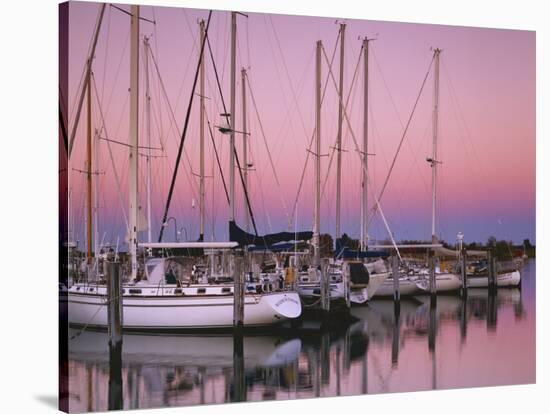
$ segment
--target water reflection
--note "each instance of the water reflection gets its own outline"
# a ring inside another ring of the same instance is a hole
[[[352,308],[352,314],[356,319],[328,329],[313,321],[298,330],[281,330],[269,335],[248,335],[238,338],[231,336],[124,335],[122,359],[118,378],[109,363],[106,333],[85,331],[69,342],[70,408],[74,411],[97,411],[116,408],[128,409],[218,403],[237,401],[277,400],[319,396],[327,396],[535,382],[535,344],[534,262],[524,272],[525,281],[522,289],[501,289],[493,294],[486,289],[470,289],[465,300],[455,296],[439,296],[434,304],[428,295],[402,300],[399,313],[395,315],[393,301],[376,299],[365,306]]]

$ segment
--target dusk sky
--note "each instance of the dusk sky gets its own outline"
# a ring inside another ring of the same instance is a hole
[[[253,94],[280,184],[276,182],[249,90],[247,108],[253,170],[249,175],[251,203],[260,233],[288,230],[287,215],[291,215],[315,122],[315,42],[322,39],[327,55],[332,56],[340,22],[346,22],[345,98],[349,92],[364,36],[377,38],[370,45],[369,90],[369,151],[370,207],[374,206],[373,195],[380,191],[433,55],[431,47],[441,48],[439,137],[439,161],[437,232],[442,239],[453,243],[461,230],[467,241],[486,241],[489,236],[520,242],[527,237],[535,242],[535,32],[523,31],[275,15],[253,14],[238,17],[236,129],[241,130],[242,120],[240,68],[247,68]],[[140,15],[157,23],[141,22],[141,36],[152,36],[151,45],[169,101],[165,100],[154,65],[150,63],[152,123],[151,146],[164,148],[153,161],[153,239],[158,235],[198,58],[199,20],[208,17],[208,10],[142,6]],[[431,230],[431,169],[425,159],[431,155],[432,139],[433,65],[381,204],[395,239],[430,239]],[[101,128],[100,106],[104,114],[109,139],[128,142],[130,17],[107,5],[93,64],[94,77],[98,95],[93,91],[93,128]],[[128,148],[114,144],[110,146],[121,181],[122,206],[106,141],[99,141],[100,236],[106,242],[123,241],[126,232],[122,209],[127,209]],[[199,98],[194,103],[185,149],[170,212],[183,230],[180,239],[197,239],[199,231],[198,184],[199,158]],[[71,2],[69,22],[69,130],[74,122],[79,86],[100,6],[93,3]],[[344,122],[343,147],[342,231],[359,238],[361,165],[348,127]],[[227,240],[229,210],[207,132],[206,239]],[[229,106],[230,44],[230,12],[213,11],[209,35],[226,102]],[[322,111],[322,154],[332,154],[337,132],[338,97],[330,78]],[[71,214],[76,239],[84,241],[85,175],[70,170]],[[312,230],[314,182],[313,159],[310,159],[298,201],[297,230]],[[335,234],[336,159],[333,159],[321,205],[321,232]],[[212,126],[220,124],[223,110],[210,57],[206,54],[206,112]],[[363,86],[363,67],[361,63],[351,94],[348,110],[356,139],[362,140]],[[86,111],[82,112],[70,168],[84,170]],[[228,136],[213,132],[226,180],[229,166]],[[140,68],[140,145],[146,145],[144,104],[145,76],[143,64]],[[388,237],[379,215],[375,216],[368,231],[371,241]],[[244,228],[243,187],[236,185],[237,223]],[[145,210],[145,157],[140,158],[140,197]],[[322,176],[324,181],[331,157],[322,157]],[[163,239],[174,240],[174,229],[171,221]],[[329,70],[323,59],[322,71],[323,85]],[[332,69],[338,80],[338,50]],[[242,135],[236,135],[240,155]],[[176,126],[169,109],[174,109]]]

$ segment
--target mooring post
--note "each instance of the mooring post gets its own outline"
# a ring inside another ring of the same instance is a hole
[[[120,266],[120,262],[113,261],[108,263],[108,283],[107,287],[108,307],[108,325],[109,347],[109,377],[108,400],[108,406],[109,410],[118,410],[123,408],[122,401],[122,374],[121,370],[122,364],[122,335],[123,315],[121,290]]]
[[[122,335],[123,313],[122,306],[120,268],[120,262],[109,262],[108,270],[108,322],[109,344],[110,347],[122,346]]]
[[[461,250],[461,257],[460,264],[462,288],[461,291],[462,297],[465,297],[467,294],[467,251],[465,247],[464,246]]]
[[[236,328],[233,337],[233,393],[231,401],[236,402],[241,402],[246,401],[246,386],[244,362],[244,342],[243,333],[241,328]]]
[[[244,321],[244,302],[245,290],[243,262],[243,257],[232,254],[229,259],[229,269],[234,281],[234,301],[233,324],[234,329],[239,331],[242,329]]]
[[[350,308],[351,306],[350,295],[350,287],[351,283],[350,278],[350,270],[349,265],[348,263],[344,263],[342,269],[342,274],[344,286],[344,291],[346,308]]]
[[[394,294],[393,293],[394,305],[394,311],[396,318],[400,315],[400,298],[399,275],[399,266],[397,254],[393,253],[391,257],[391,262],[393,282]]]
[[[394,316],[394,322],[392,332],[392,336],[391,359],[391,364],[392,368],[397,368],[398,364],[399,355],[400,333],[400,317],[397,311]]]
[[[488,280],[488,287],[490,291],[494,290],[496,283],[495,284],[496,278],[495,274],[496,272],[496,263],[492,250],[488,250],[487,254],[487,258]]]
[[[436,285],[435,258],[435,252],[431,249],[429,252],[429,288],[432,302],[433,301],[435,301],[436,297],[437,290]]]
[[[321,310],[325,312],[330,312],[330,291],[329,268],[329,259],[323,258],[321,261],[321,280],[320,284],[321,304]]]

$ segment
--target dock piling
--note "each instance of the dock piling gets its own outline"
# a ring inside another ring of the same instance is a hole
[[[496,259],[493,254],[492,250],[489,250],[487,255],[487,259],[488,263],[487,262],[488,274],[488,286],[491,291],[495,289],[496,287]]]
[[[432,301],[436,301],[436,296],[437,290],[436,285],[435,258],[435,254],[433,250],[429,250],[429,289]]]
[[[108,302],[108,323],[109,345],[111,347],[122,346],[122,327],[123,321],[122,298],[121,296],[122,286],[120,275],[120,262],[113,261],[108,263],[108,284],[107,288]]]
[[[229,259],[229,269],[234,281],[234,301],[233,324],[234,328],[239,330],[242,329],[244,321],[244,308],[245,284],[244,279],[243,256],[231,255]]]
[[[392,254],[391,258],[391,262],[393,282],[394,294],[393,293],[394,305],[394,311],[396,318],[400,315],[400,298],[399,275],[399,267],[398,258],[396,254]]]
[[[108,399],[108,406],[109,410],[118,410],[123,408],[122,403],[122,373],[121,369],[122,365],[122,335],[123,313],[122,306],[120,268],[120,262],[113,261],[108,263],[108,272],[107,276],[108,280],[107,290],[108,300],[108,320],[109,352],[109,376]]]
[[[467,252],[464,246],[461,250],[460,271],[461,269],[461,280],[462,284],[461,291],[461,295],[463,298],[466,297],[467,293],[467,274],[466,270],[467,260]]]
[[[320,297],[321,302],[320,304],[321,310],[328,313],[330,310],[330,291],[329,268],[329,259],[323,258],[321,261],[321,276],[320,289],[321,299]]]

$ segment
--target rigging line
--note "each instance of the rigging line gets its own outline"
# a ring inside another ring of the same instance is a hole
[[[86,60],[82,68],[82,72],[76,90],[77,91],[81,90],[81,88],[86,76],[88,63]],[[70,114],[74,113],[75,107],[78,102],[78,93],[74,97],[72,104],[68,103],[71,108]],[[89,56],[93,43],[94,35],[93,31],[90,38],[86,56]],[[67,121],[69,125],[71,123],[67,111]],[[101,15],[101,9],[96,20],[96,26],[100,15]]]
[[[126,225],[126,229],[129,229],[129,224],[126,212],[125,207],[124,201],[122,197],[122,191],[120,181],[113,156],[111,146],[109,141],[107,143],[109,154],[113,169],[115,180],[117,187],[119,198],[120,203]],[[94,87],[95,95],[101,119],[103,125],[102,126],[105,132],[106,137],[109,137],[108,133],[107,128],[105,121],[101,104],[99,101],[99,96],[95,79],[92,72],[91,80]]]
[[[216,160],[220,173],[228,205],[230,204],[230,200],[229,195],[224,177],[218,152],[215,143],[214,137],[209,119],[207,113],[206,109],[204,112],[206,116],[206,120],[208,125],[208,128],[212,143],[213,149],[215,154]]]
[[[363,49],[361,45],[361,49],[359,54],[359,58],[356,65],[351,83],[345,105],[346,109],[347,109],[352,93],[359,67],[362,57],[362,51]],[[323,197],[325,189],[329,176],[331,167],[335,152],[336,152],[337,148],[336,142],[332,148],[331,156],[329,162],[329,164],[324,182],[323,187],[321,194],[321,197]]]
[[[367,180],[368,185],[370,185],[368,172],[364,160],[361,156],[361,152],[351,125],[346,109],[344,107],[343,115],[347,122],[349,131],[354,143],[356,151],[361,162],[362,168],[364,170]],[[378,197],[374,193],[374,197],[377,208],[379,210],[388,234],[390,238],[400,260],[402,260],[399,250],[393,236],[381,207]],[[332,71],[332,67],[329,61],[325,50],[323,46],[321,46],[325,60],[328,65],[328,71],[331,78],[334,86],[338,92],[338,87]],[[338,95],[340,104],[343,108],[343,101],[342,97]]]
[[[68,141],[67,132],[66,128],[65,121],[62,110],[62,102],[63,98],[61,97],[60,97],[58,105],[59,105],[59,123],[61,130],[64,146],[66,153],[68,150]]]
[[[382,82],[390,99],[393,109],[400,124],[402,128],[405,128],[403,122],[399,113],[392,94],[391,93],[389,88],[385,77],[375,53],[375,47],[371,48],[373,56],[373,59],[375,63],[379,73],[382,79]],[[417,169],[420,173],[422,170],[418,162],[418,158],[413,157],[414,162]],[[410,141],[407,141],[410,150],[414,155],[414,150],[411,145]],[[422,174],[419,175],[422,180],[425,187],[427,184]],[[372,117],[372,111],[371,114]]]
[[[69,143],[69,148],[68,155],[70,159],[70,157],[74,143],[77,128],[84,99],[85,91],[88,84],[90,80],[92,61],[93,60],[101,26],[106,5],[107,4],[102,4],[93,40],[92,48],[88,57],[86,65],[86,71],[85,79],[83,84],[76,115]]]
[[[289,223],[291,228],[293,225],[292,220],[296,213],[297,206],[301,190],[305,176],[305,173],[307,169],[308,162],[310,158],[311,150],[315,136],[315,126],[311,135],[308,147],[306,151],[306,158],[302,172],[296,195],[295,200],[293,205],[291,222]],[[327,74],[327,78],[324,85],[322,94],[321,99],[321,105],[323,103],[328,84],[329,78]],[[338,39],[337,37],[331,59],[331,66],[334,60],[338,46]]]
[[[256,103],[255,97],[253,91],[248,75],[249,74],[245,74],[245,78],[248,85],[250,94],[255,111],[256,116],[258,121],[262,137],[267,150],[268,156],[270,163],[275,179],[281,198],[283,205],[284,212],[286,216],[288,224],[290,222],[290,218],[286,201],[273,161],[272,157],[271,152],[268,145],[263,126]]]
[[[195,73],[194,81],[189,100],[189,104],[188,107],[181,139],[176,160],[174,171],[172,178],[167,201],[163,217],[162,223],[166,222],[169,209],[173,193],[178,170],[186,135],[190,117],[194,95],[198,78],[200,68],[204,52],[205,41],[203,40],[201,47],[199,59]],[[209,12],[207,23],[205,30],[205,39],[209,28],[212,11],[211,9]],[[164,226],[161,226],[158,242],[161,242],[164,230]]]
[[[116,72],[113,82],[114,85],[118,84],[117,83],[120,72],[122,65],[122,63],[126,54],[126,52],[129,42],[130,34],[131,30],[129,29],[128,29],[123,49],[121,53],[120,54],[120,58]],[[105,108],[107,113],[110,113],[110,108],[115,90],[115,88],[113,87],[109,96],[109,99]]]
[[[242,169],[236,149],[234,150],[235,160],[239,171],[239,175],[241,180],[241,184],[242,184],[245,197],[247,206],[250,216],[255,233],[255,234],[258,238],[258,233],[254,216],[251,207],[248,191],[245,184],[244,179],[242,172]],[[266,246],[265,240],[262,236],[262,239],[264,239],[264,243]]]
[[[160,74],[160,71],[153,52],[149,47],[149,51],[157,73],[163,94],[169,110],[173,124],[177,131],[177,122],[175,118],[175,114],[168,97],[164,83]],[[194,197],[197,198],[196,182],[188,177],[192,192]],[[193,170],[190,158],[186,150],[184,148],[183,151],[191,172]],[[200,59],[202,59],[202,49],[201,51]],[[161,141],[161,147],[165,147]],[[186,122],[188,122],[188,118],[186,116]],[[196,85],[196,79],[193,90]],[[187,123],[184,128],[187,129]],[[179,163],[179,157],[178,159],[178,165]],[[176,167],[176,173],[178,168]],[[191,97],[191,102],[193,97]],[[190,110],[189,114],[190,116]]]
[[[378,199],[381,199],[385,191],[398,156],[403,143],[408,131],[411,122],[421,96],[429,74],[431,69],[432,64],[434,60],[434,55],[430,61],[428,68],[422,83],[417,97],[414,104],[401,138],[387,175],[385,179],[381,190],[378,196]],[[372,210],[371,216],[368,221],[369,225],[372,220],[378,209],[377,205],[375,205]]]
[[[295,104],[304,132],[305,136],[307,136],[307,128],[304,121],[302,114],[299,108],[298,102],[294,86],[291,81],[291,79],[287,65],[278,36],[273,23],[272,16],[268,15],[271,27],[282,59],[281,60],[287,77]],[[340,30],[336,40],[336,44],[338,44],[338,41],[341,35]]]
[[[102,85],[101,98],[100,100],[103,104],[104,100],[104,95],[106,79],[107,57],[108,55],[110,40],[111,14],[111,8],[109,8],[108,16],[107,29],[106,40],[105,45],[106,43],[105,49],[104,62],[102,80],[103,81]]]
[[[243,188],[247,205],[256,236],[258,236],[257,229],[249,198],[247,189],[245,185],[244,180],[243,174],[238,155],[236,148],[234,148],[234,153],[238,168],[239,174]],[[227,120],[229,120],[229,114],[228,114],[223,95],[215,61],[213,55],[207,31],[205,31],[205,41],[208,45],[208,49],[209,49],[213,67],[215,74],[217,84],[225,115]],[[203,46],[204,49],[204,43]]]

